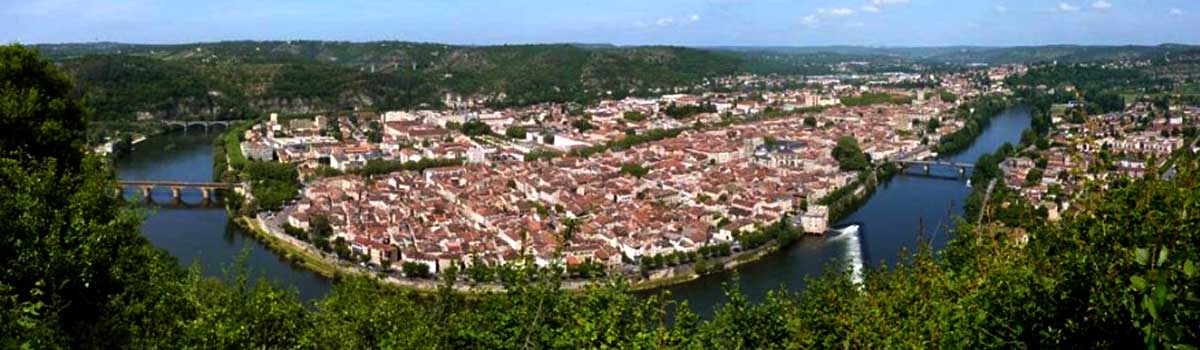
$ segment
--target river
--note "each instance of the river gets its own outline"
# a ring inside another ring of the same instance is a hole
[[[704,276],[696,280],[668,287],[651,293],[669,291],[673,300],[687,300],[692,309],[706,316],[710,315],[714,306],[726,301],[724,287],[735,282],[751,301],[761,301],[771,289],[795,291],[804,288],[804,278],[819,276],[827,267],[842,268],[860,258],[865,268],[897,260],[903,250],[911,251],[917,246],[922,225],[926,236],[936,250],[943,247],[953,226],[952,218],[963,214],[962,204],[971,190],[954,168],[932,167],[927,177],[921,169],[909,169],[878,186],[869,200],[858,209],[831,227],[840,228],[853,224],[860,226],[857,234],[850,232],[845,235],[833,234],[823,237],[806,237],[771,255],[729,271]],[[1006,142],[1017,144],[1023,130],[1029,128],[1032,118],[1030,108],[1016,106],[993,118],[990,124],[968,149],[942,159],[973,164],[980,155],[993,152]]]
[[[896,261],[902,251],[916,247],[921,226],[935,248],[945,246],[953,216],[962,214],[962,204],[970,190],[954,169],[934,167],[928,177],[919,169],[912,169],[880,185],[870,199],[860,208],[833,226],[859,225],[859,232],[823,237],[808,237],[758,261],[741,266],[734,271],[705,276],[697,280],[642,294],[653,294],[668,290],[674,299],[687,300],[693,309],[704,315],[710,315],[714,306],[725,301],[723,286],[734,281],[751,300],[761,300],[771,290],[782,289],[794,291],[804,288],[804,278],[820,275],[826,267],[841,268],[846,261],[859,261],[868,267]],[[193,205],[153,205],[141,230],[154,245],[174,255],[184,265],[197,263],[205,274],[219,276],[244,251],[248,251],[247,265],[256,276],[267,276],[283,285],[296,287],[304,300],[312,300],[327,294],[331,287],[330,282],[311,272],[296,269],[267,249],[232,223],[222,208]],[[133,152],[117,161],[119,178],[131,180],[167,180],[210,181],[212,172],[212,136],[195,132],[152,138],[137,145]],[[1015,107],[994,118],[989,126],[967,150],[942,159],[972,163],[982,154],[992,152],[1006,142],[1017,143],[1023,130],[1029,127],[1031,120],[1030,108]],[[160,189],[154,196],[156,203],[172,203],[170,190]],[[200,193],[184,191],[183,203],[201,203]]]
[[[248,253],[245,264],[256,281],[264,275],[284,286],[295,286],[304,300],[314,300],[330,292],[331,282],[314,273],[293,267],[233,223],[221,205],[204,205],[200,192],[193,190],[184,190],[181,195],[182,204],[175,204],[169,189],[159,188],[152,192],[153,203],[142,207],[148,212],[140,230],[152,244],[176,257],[181,265],[198,264],[204,274],[226,278],[226,272],[243,252]],[[212,182],[213,155],[211,146],[216,133],[207,135],[198,130],[190,133],[172,133],[165,136],[153,137],[135,145],[134,151],[116,160],[118,177],[127,180],[170,180]],[[140,190],[126,189],[126,197],[141,199]]]

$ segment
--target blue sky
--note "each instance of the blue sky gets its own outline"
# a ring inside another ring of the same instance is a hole
[[[377,0],[226,0],[184,1],[168,0],[0,0],[0,41],[30,43],[109,41],[141,43],[174,43],[246,39],[397,40],[473,44],[572,42],[623,44],[718,45],[886,45],[891,46],[1089,44],[1156,44],[1166,42],[1200,44],[1200,0],[629,0],[538,0],[534,1],[466,0],[385,1]]]

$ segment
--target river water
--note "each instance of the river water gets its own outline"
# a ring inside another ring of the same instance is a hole
[[[148,212],[140,230],[152,244],[176,257],[181,265],[198,264],[205,274],[226,277],[226,272],[244,252],[248,254],[245,264],[253,278],[265,276],[285,286],[295,286],[304,300],[318,299],[330,291],[331,282],[314,273],[293,267],[245,232],[230,220],[220,203],[205,205],[199,190],[183,190],[180,203],[174,203],[170,189],[160,188],[152,192],[153,203],[142,207]],[[169,180],[207,182],[212,181],[213,154],[211,146],[216,133],[206,135],[201,130],[188,133],[175,133],[149,139],[136,145],[133,152],[116,160],[118,177],[127,180]],[[126,197],[141,199],[140,190],[126,189]]]
[[[868,268],[897,260],[903,250],[916,248],[921,227],[936,249],[942,247],[953,224],[952,217],[962,214],[962,204],[971,189],[954,169],[933,167],[928,177],[921,169],[912,169],[880,185],[865,205],[833,226],[840,228],[853,224],[859,227],[858,233],[834,234],[823,237],[808,237],[758,261],[741,266],[734,271],[704,276],[697,280],[641,294],[670,292],[672,299],[688,301],[692,308],[703,315],[710,315],[714,306],[725,301],[724,286],[735,282],[751,300],[761,300],[771,290],[783,289],[795,291],[804,288],[804,278],[818,276],[827,268],[840,269],[857,260]],[[169,189],[159,189],[153,196],[154,202],[142,227],[142,231],[154,245],[174,255],[182,265],[198,264],[205,274],[221,276],[243,251],[248,253],[247,265],[256,276],[265,276],[283,285],[297,288],[302,298],[308,300],[319,298],[330,291],[331,283],[313,273],[292,267],[234,225],[220,206],[202,206],[199,191],[184,191],[181,205],[173,203]],[[212,136],[194,132],[153,138],[138,144],[132,154],[117,160],[119,178],[129,180],[163,180],[210,181],[212,172]],[[1017,106],[994,118],[989,126],[967,150],[943,159],[971,164],[982,154],[992,152],[1006,142],[1017,143],[1023,130],[1029,127],[1031,120],[1030,109]],[[130,189],[126,195],[139,196]]]

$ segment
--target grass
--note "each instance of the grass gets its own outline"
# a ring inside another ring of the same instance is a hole
[[[285,241],[267,232],[259,225],[257,221],[247,217],[239,217],[234,220],[242,227],[257,238],[272,251],[305,268],[327,278],[335,278],[342,274],[346,273],[346,271],[329,262],[327,259]]]
[[[700,277],[700,276],[693,272],[687,274],[679,275],[667,278],[647,280],[630,285],[630,290],[635,291],[639,291],[650,290],[669,286],[694,280]]]

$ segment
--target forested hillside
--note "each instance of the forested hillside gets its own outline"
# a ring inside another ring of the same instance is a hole
[[[768,68],[762,61],[735,54],[676,47],[586,47],[570,45],[465,46],[395,42],[356,43],[299,41],[295,42],[231,42],[166,46],[111,44],[75,45],[47,45],[40,48],[74,78],[81,94],[93,104],[102,120],[126,120],[135,118],[137,110],[149,112],[160,118],[238,116],[255,112],[276,111],[299,113],[355,108],[388,109],[440,106],[446,93],[480,97],[498,105],[548,102],[589,101],[604,97],[659,94],[700,83],[706,78],[754,70],[789,69],[796,64],[774,63]]]
[[[1200,255],[1200,174],[1194,154],[1178,161],[1179,175],[1169,182],[1153,177],[1089,188],[1074,213],[1055,223],[1029,222],[1021,227],[960,224],[956,236],[940,254],[922,247],[889,270],[868,272],[861,286],[835,271],[809,282],[803,294],[774,293],[761,303],[751,302],[735,289],[711,319],[702,320],[685,305],[635,297],[618,281],[579,293],[561,290],[557,269],[506,272],[507,292],[468,298],[445,290],[425,297],[384,287],[365,278],[342,280],[329,297],[307,306],[295,290],[268,283],[250,284],[244,270],[234,268],[230,284],[201,276],[197,268],[183,269],[138,234],[138,218],[112,191],[115,179],[110,165],[81,151],[87,108],[72,97],[69,79],[25,47],[0,47],[0,219],[0,349],[306,348],[311,349],[411,348],[432,349],[661,348],[692,349],[851,348],[1119,348],[1189,349],[1200,343],[1200,279],[1196,265]]]
[[[928,47],[875,47],[853,46],[789,47],[720,47],[716,49],[743,52],[755,51],[789,55],[824,54],[856,55],[866,57],[888,57],[934,63],[971,64],[975,63],[992,64],[1023,64],[1053,62],[1066,63],[1099,62],[1126,60],[1166,60],[1195,55],[1200,51],[1200,47],[1191,45],[1164,44],[1155,46],[1140,46],[1134,45],[1114,46],[1060,45],[1004,47],[962,46]]]

